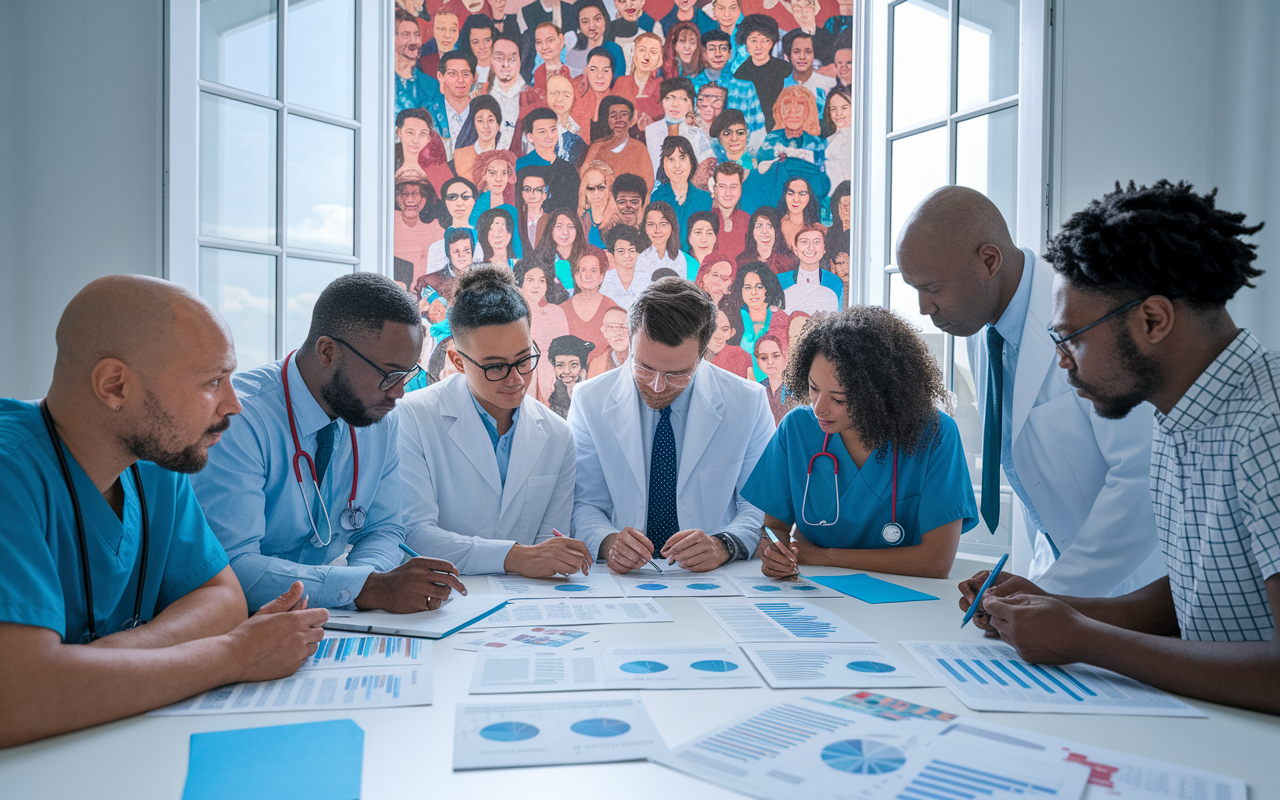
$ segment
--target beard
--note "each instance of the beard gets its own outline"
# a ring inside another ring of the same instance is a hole
[[[1116,352],[1120,362],[1120,370],[1131,378],[1131,387],[1120,393],[1108,392],[1105,388],[1079,382],[1074,371],[1069,371],[1068,378],[1069,384],[1086,392],[1092,400],[1096,413],[1106,419],[1121,419],[1160,389],[1164,381],[1158,362],[1139,351],[1128,331],[1122,331],[1117,338]]]
[[[337,416],[353,427],[367,427],[380,421],[381,417],[375,418],[369,413],[368,408],[359,398],[346,376],[344,369],[338,368],[329,381],[321,386],[321,396]]]
[[[172,415],[164,409],[157,396],[145,388],[144,408],[148,428],[142,432],[136,432],[122,437],[122,442],[130,454],[139,460],[152,462],[163,469],[179,473],[190,474],[198,472],[208,463],[208,447],[202,445],[200,441],[176,450],[166,444],[166,440],[173,438],[175,426]],[[229,428],[231,420],[229,416],[206,430],[201,436],[220,433]]]

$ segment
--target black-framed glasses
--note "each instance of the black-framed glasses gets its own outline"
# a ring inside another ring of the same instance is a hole
[[[1057,336],[1052,326],[1047,326],[1048,333],[1055,346],[1066,356],[1075,358],[1070,348],[1066,346],[1068,342],[1094,327],[1115,317],[1141,304],[1147,298],[1141,298],[1129,302],[1119,307],[1100,318],[1062,337]]]
[[[455,202],[460,200],[467,201],[474,199],[474,196],[470,194],[450,193],[445,195],[445,200],[451,202]]]
[[[379,387],[381,391],[385,392],[400,384],[410,381],[420,373],[423,368],[420,364],[416,364],[409,370],[388,373],[361,353],[351,345],[340,338],[330,336],[332,340],[347,348],[377,371],[383,378]]]
[[[493,382],[505,380],[513,368],[521,375],[528,375],[536,369],[540,359],[540,353],[535,342],[533,346],[533,351],[530,355],[511,363],[501,363],[481,364],[470,357],[459,349],[455,351],[484,372],[486,380]]]

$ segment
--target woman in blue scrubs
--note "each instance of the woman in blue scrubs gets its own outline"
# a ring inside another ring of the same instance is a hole
[[[947,577],[962,533],[976,526],[979,517],[958,429],[951,417],[937,409],[951,403],[939,369],[925,342],[903,319],[880,307],[857,306],[836,314],[817,314],[806,326],[791,353],[783,379],[786,388],[804,405],[786,414],[742,491],[743,498],[765,512],[765,525],[775,532],[785,548],[761,539],[762,573],[773,578],[794,574],[800,565],[834,566],[927,577]]]

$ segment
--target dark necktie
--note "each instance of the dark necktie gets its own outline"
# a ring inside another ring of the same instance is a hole
[[[333,452],[334,438],[337,427],[337,422],[333,421],[317,432],[317,445],[315,455],[315,462],[317,485],[322,485]]]
[[[655,558],[671,536],[679,530],[676,503],[677,461],[673,429],[670,420],[671,409],[667,407],[660,410],[660,419],[654,433],[651,457],[646,535],[653,544]]]
[[[1000,472],[1002,447],[1003,375],[1003,338],[993,325],[987,327],[988,377],[986,393],[986,408],[983,431],[981,502],[980,514],[993,534],[999,524],[1000,508]]]

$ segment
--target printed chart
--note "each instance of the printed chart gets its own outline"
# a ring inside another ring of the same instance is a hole
[[[459,704],[455,717],[454,770],[525,766],[613,762],[647,758],[665,750],[665,745],[638,696],[630,693],[588,694],[565,702],[502,704]]]
[[[477,660],[469,692],[475,694],[622,689],[700,689],[761,687],[762,681],[737,646],[674,646],[607,648],[586,652],[532,652],[482,653]]]
[[[366,667],[301,670],[293,676],[275,681],[234,684],[217,688],[164,708],[148,713],[157,716],[178,716],[299,710],[342,709],[430,705],[432,701],[432,677],[429,654],[431,648],[425,647],[424,665],[411,667]]]
[[[739,590],[739,593],[748,597],[771,597],[826,598],[843,597],[842,593],[802,577],[787,579],[771,579],[761,575],[753,577],[740,577],[736,576],[730,579]]]
[[[492,575],[488,577],[491,593],[504,597],[519,598],[609,597],[616,598],[624,597],[623,590],[608,569],[602,566],[585,576],[579,573],[564,578],[531,578],[515,575]]]
[[[935,686],[940,684],[931,675],[913,670],[891,656],[880,646],[872,644],[743,644],[742,648],[772,688],[878,688]]]
[[[579,650],[597,640],[589,639],[589,631],[546,627],[524,627],[490,631],[485,635],[455,645],[454,649],[470,651],[493,651],[525,648],[530,647],[546,649],[563,648],[567,650]]]
[[[901,644],[933,672],[966,705],[974,710],[997,711],[1201,717],[1206,715],[1170,695],[1110,671],[1086,665],[1048,666],[1030,664],[1018,658],[1014,649],[1003,643],[905,642]]]
[[[700,603],[736,642],[875,642],[873,638],[829,610],[801,601],[775,601],[759,599],[739,600],[704,600]]]
[[[430,647],[428,642],[417,638],[353,634],[338,632],[326,632],[325,638],[318,644],[316,652],[300,669],[328,669],[368,665],[389,666],[418,665],[430,662]]]
[[[552,626],[652,622],[671,622],[672,618],[659,604],[651,600],[615,600],[583,598],[574,598],[561,601],[542,599],[508,601],[504,608],[469,627],[477,629],[492,628],[508,628],[518,626]]]
[[[699,574],[686,572],[676,576],[633,575],[619,576],[617,580],[628,598],[650,596],[702,596],[706,597],[725,596],[741,596],[741,592],[734,584],[732,580],[724,577],[715,577],[713,573]]]

